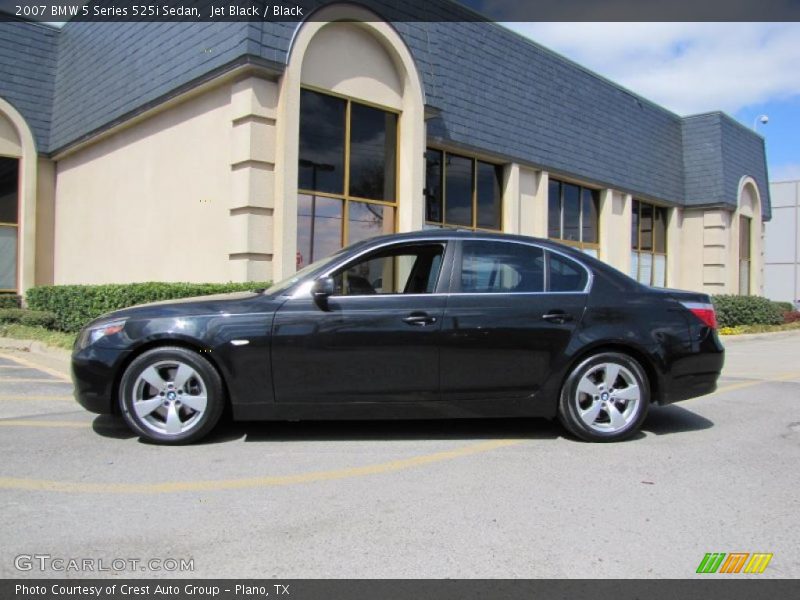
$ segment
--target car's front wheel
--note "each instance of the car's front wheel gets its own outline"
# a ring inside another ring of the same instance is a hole
[[[628,355],[616,352],[602,352],[585,359],[575,366],[566,379],[561,392],[559,407],[559,418],[564,427],[575,436],[587,441],[605,442],[625,439],[637,432],[647,414],[650,402],[650,393],[647,375],[639,363]]]
[[[224,393],[221,379],[215,368],[205,359],[193,351],[179,347],[160,347],[145,352],[132,361],[121,378],[119,401],[123,416],[130,427],[139,435],[149,440],[164,444],[182,444],[197,441],[210,432],[219,420],[224,408]]]

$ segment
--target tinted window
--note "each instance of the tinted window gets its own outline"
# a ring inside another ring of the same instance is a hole
[[[563,190],[563,239],[569,241],[580,241],[580,187],[570,184],[562,184]]]
[[[448,224],[457,225],[472,226],[472,183],[473,177],[472,170],[473,160],[468,158],[448,154],[446,169],[446,216],[445,220]]]
[[[501,242],[465,241],[462,248],[461,276],[460,280],[461,292],[472,293],[541,292],[544,288],[544,270],[543,249],[522,244]]]
[[[340,194],[344,192],[344,154],[346,101],[341,99],[303,89],[301,91],[298,178],[298,187],[301,189]]]
[[[361,198],[394,201],[395,187],[397,115],[356,103],[351,105],[350,151],[350,195]]]
[[[419,245],[395,247],[388,250],[382,250],[362,258],[339,271],[333,275],[337,295],[415,294],[432,293],[435,289],[441,267],[444,250],[444,244],[426,244]]]
[[[500,229],[502,185],[502,167],[478,161],[477,166],[477,228]]]
[[[9,158],[0,157],[0,223],[11,224],[17,224],[18,220],[18,160]]]
[[[379,235],[386,234],[394,232],[394,208],[390,206],[354,201],[350,201],[348,205],[348,243],[350,244]]]
[[[304,194],[298,194],[298,222],[296,268],[300,269],[319,259],[332,254],[342,247],[343,215],[343,200]]]
[[[582,188],[582,242],[587,243],[598,243],[598,208],[599,200],[598,191]]]
[[[573,261],[561,255],[549,252],[548,279],[549,284],[548,287],[549,291],[558,292],[582,292],[586,286],[588,280],[588,276],[585,269]]]
[[[432,150],[428,149],[426,153],[426,181],[425,186],[426,208],[426,220],[437,223],[441,223],[443,218],[442,211],[442,152],[437,150]]]

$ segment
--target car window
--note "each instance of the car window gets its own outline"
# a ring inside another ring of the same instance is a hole
[[[381,250],[361,258],[333,274],[336,296],[403,294],[418,294],[431,293],[435,290],[441,268],[445,244],[428,244],[406,245]]]
[[[586,271],[582,266],[571,260],[558,254],[550,252],[549,257],[548,290],[555,292],[581,292],[585,289],[588,279],[588,275]]]
[[[475,293],[542,292],[544,288],[544,253],[541,248],[516,243],[487,241],[464,241],[462,251],[460,286],[462,293]]]

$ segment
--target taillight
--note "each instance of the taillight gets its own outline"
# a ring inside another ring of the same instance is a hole
[[[713,329],[717,329],[717,322],[715,310],[713,304],[709,303],[699,303],[681,302],[681,304],[691,312],[707,326]]]

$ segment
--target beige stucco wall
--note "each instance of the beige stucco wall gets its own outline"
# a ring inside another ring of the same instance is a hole
[[[144,121],[61,158],[58,162],[55,202],[55,280],[56,284],[150,281],[198,281],[221,282],[230,280],[228,215],[231,190],[231,85],[224,85],[160,113]]]
[[[36,240],[35,285],[52,285],[54,281],[54,257],[55,253],[54,242],[55,220],[55,190],[56,182],[55,163],[48,159],[38,158],[36,226],[37,233]]]

